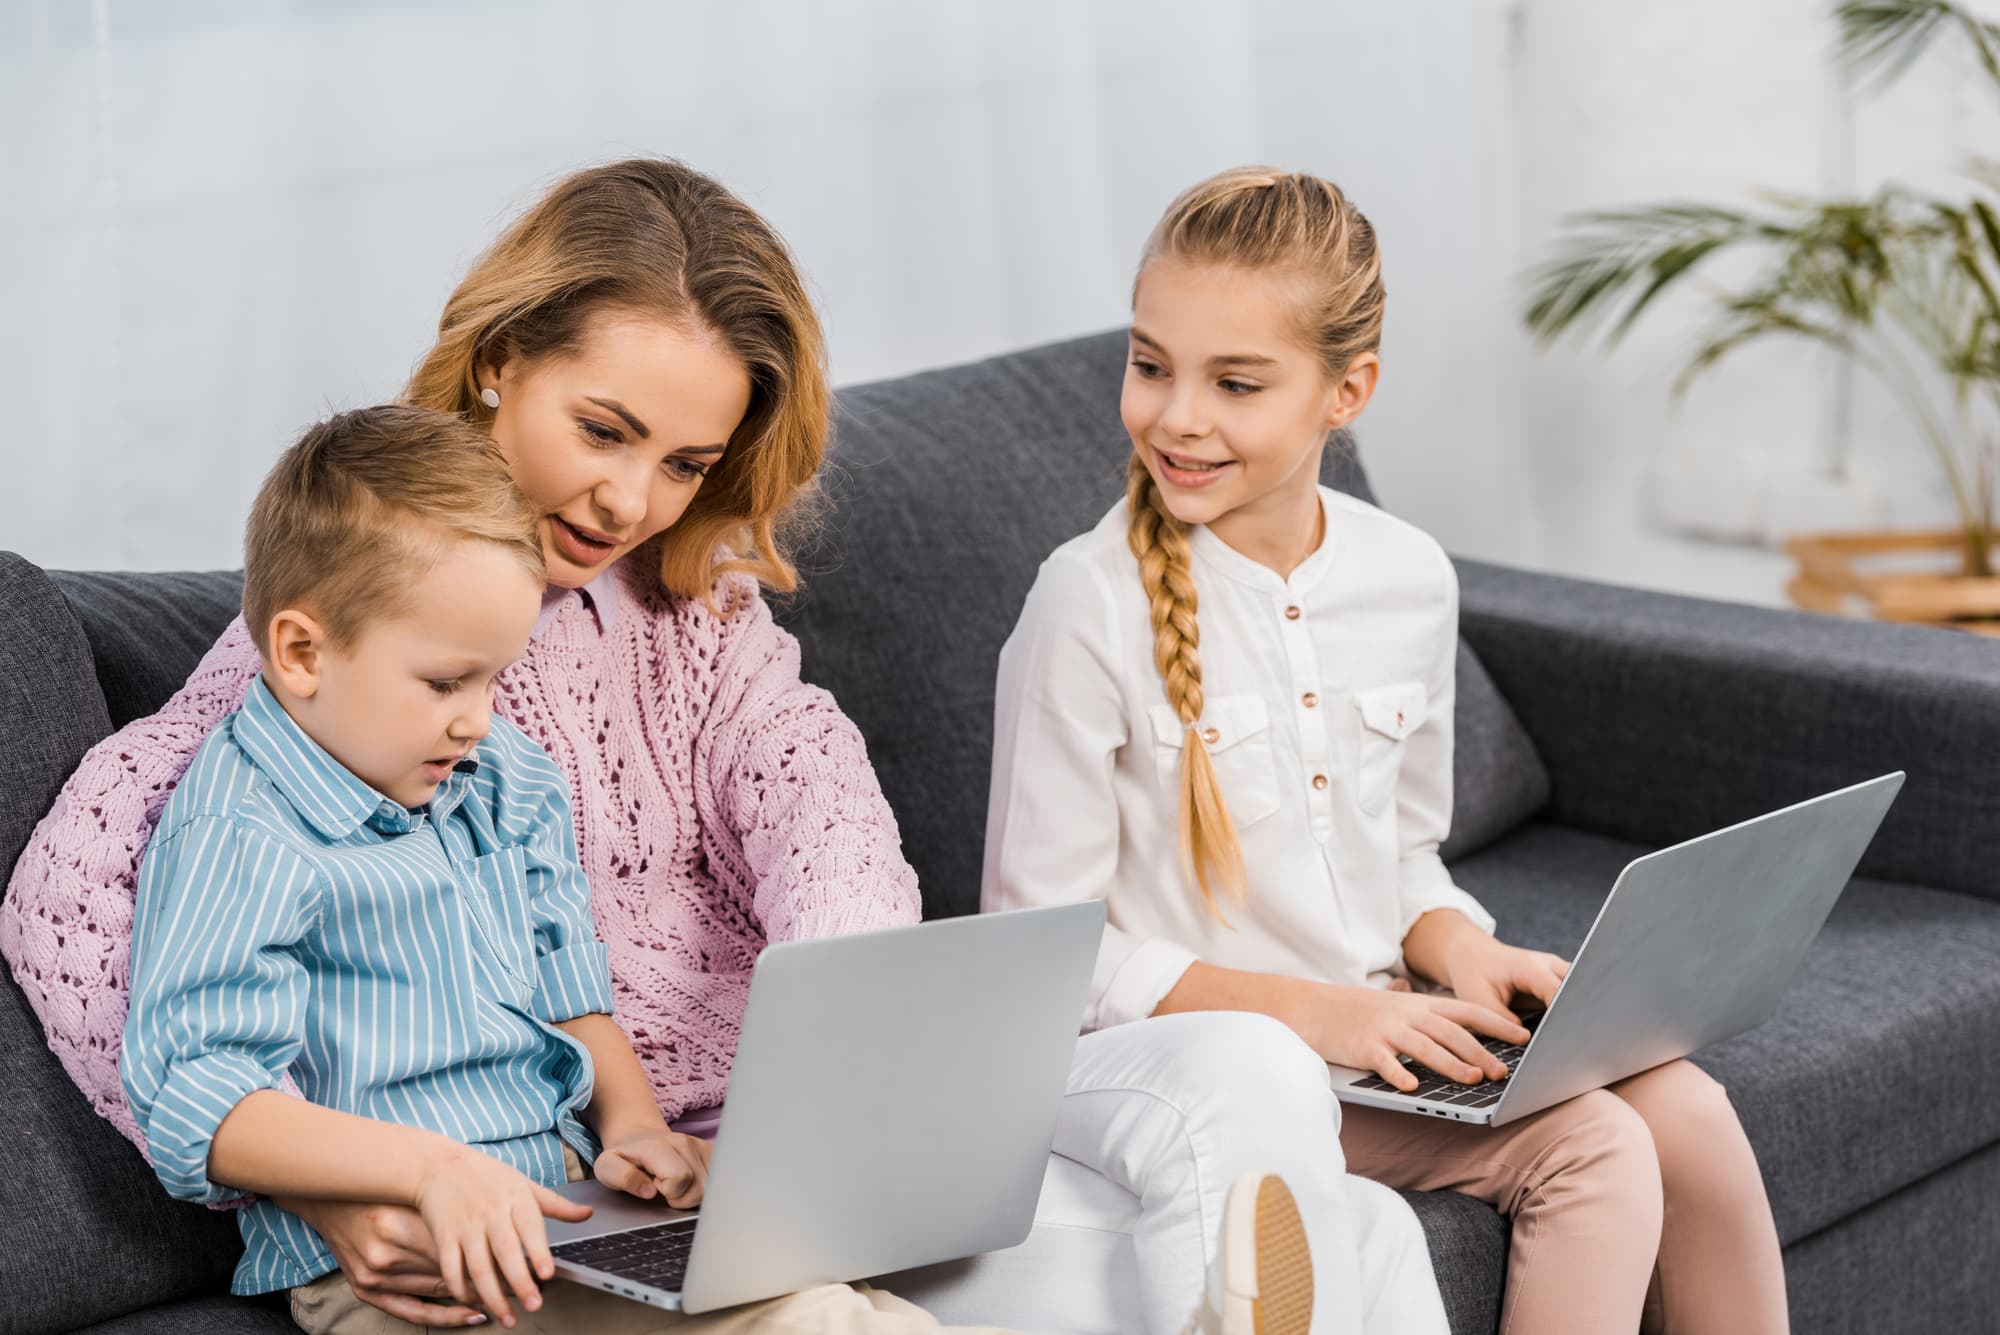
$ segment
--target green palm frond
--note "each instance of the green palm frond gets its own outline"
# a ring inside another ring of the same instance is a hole
[[[1944,0],[1844,0],[1833,11],[1840,30],[1839,57],[1848,68],[1886,83],[1901,74],[1946,30],[1955,29],[1965,37],[1988,76],[2000,85],[2000,25],[1981,19],[1964,6]]]

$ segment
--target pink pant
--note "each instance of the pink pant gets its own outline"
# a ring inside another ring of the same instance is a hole
[[[1341,1135],[1350,1171],[1404,1190],[1456,1190],[1491,1204],[1513,1221],[1500,1335],[1626,1335],[1638,1329],[1682,1335],[1785,1335],[1788,1319],[1780,1246],[1758,1166],[1722,1086],[1686,1061],[1676,1061],[1497,1129],[1347,1105]]]

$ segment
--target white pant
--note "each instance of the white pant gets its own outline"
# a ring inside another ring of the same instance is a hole
[[[1258,1014],[1214,1012],[1158,1017],[1084,1036],[1077,1046],[1035,1234],[1019,1249],[883,1279],[881,1285],[950,1321],[972,1321],[1033,1331],[1109,1331],[1177,1335],[1200,1299],[1215,1249],[1224,1197],[1235,1176],[1250,1170],[1282,1174],[1305,1217],[1315,1267],[1315,1331],[1322,1335],[1445,1335],[1447,1326],[1421,1227],[1404,1201],[1383,1186],[1347,1175],[1338,1136],[1340,1115],[1324,1063],[1286,1025]]]

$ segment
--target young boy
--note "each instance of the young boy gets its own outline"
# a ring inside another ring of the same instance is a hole
[[[245,1250],[232,1287],[245,1295],[291,1288],[299,1324],[323,1331],[353,1302],[322,1239],[270,1196],[406,1203],[422,1214],[453,1292],[513,1327],[510,1291],[532,1313],[543,1306],[536,1281],[554,1273],[542,1219],[587,1216],[550,1190],[592,1166],[605,1185],[686,1207],[701,1197],[709,1146],[669,1130],[612,1009],[606,949],[596,938],[563,775],[527,737],[491,712],[494,678],[526,649],[545,585],[537,530],[488,437],[456,417],[403,406],[344,413],[310,430],[275,466],[256,501],[247,533],[244,610],[264,665],[243,706],[212,734],[165,808],[141,869],[122,1078],[163,1184],[178,1198],[216,1203],[259,1195],[240,1214]]]

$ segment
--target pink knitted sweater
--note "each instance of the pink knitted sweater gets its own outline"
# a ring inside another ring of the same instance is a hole
[[[916,883],[858,732],[825,691],[800,682],[798,643],[774,623],[753,582],[738,576],[718,583],[715,600],[732,618],[631,581],[607,629],[581,595],[566,595],[520,661],[499,678],[495,709],[541,743],[567,775],[599,933],[609,946],[616,1008],[669,1119],[723,1101],[755,959],[766,943],[912,923],[921,915]],[[260,661],[239,618],[160,713],[127,726],[89,751],[22,853],[0,910],[0,947],[66,1069],[97,1110],[144,1151],[145,1146],[123,1097],[117,1063],[126,1012],[137,866],[168,797],[213,726],[241,704]]]

